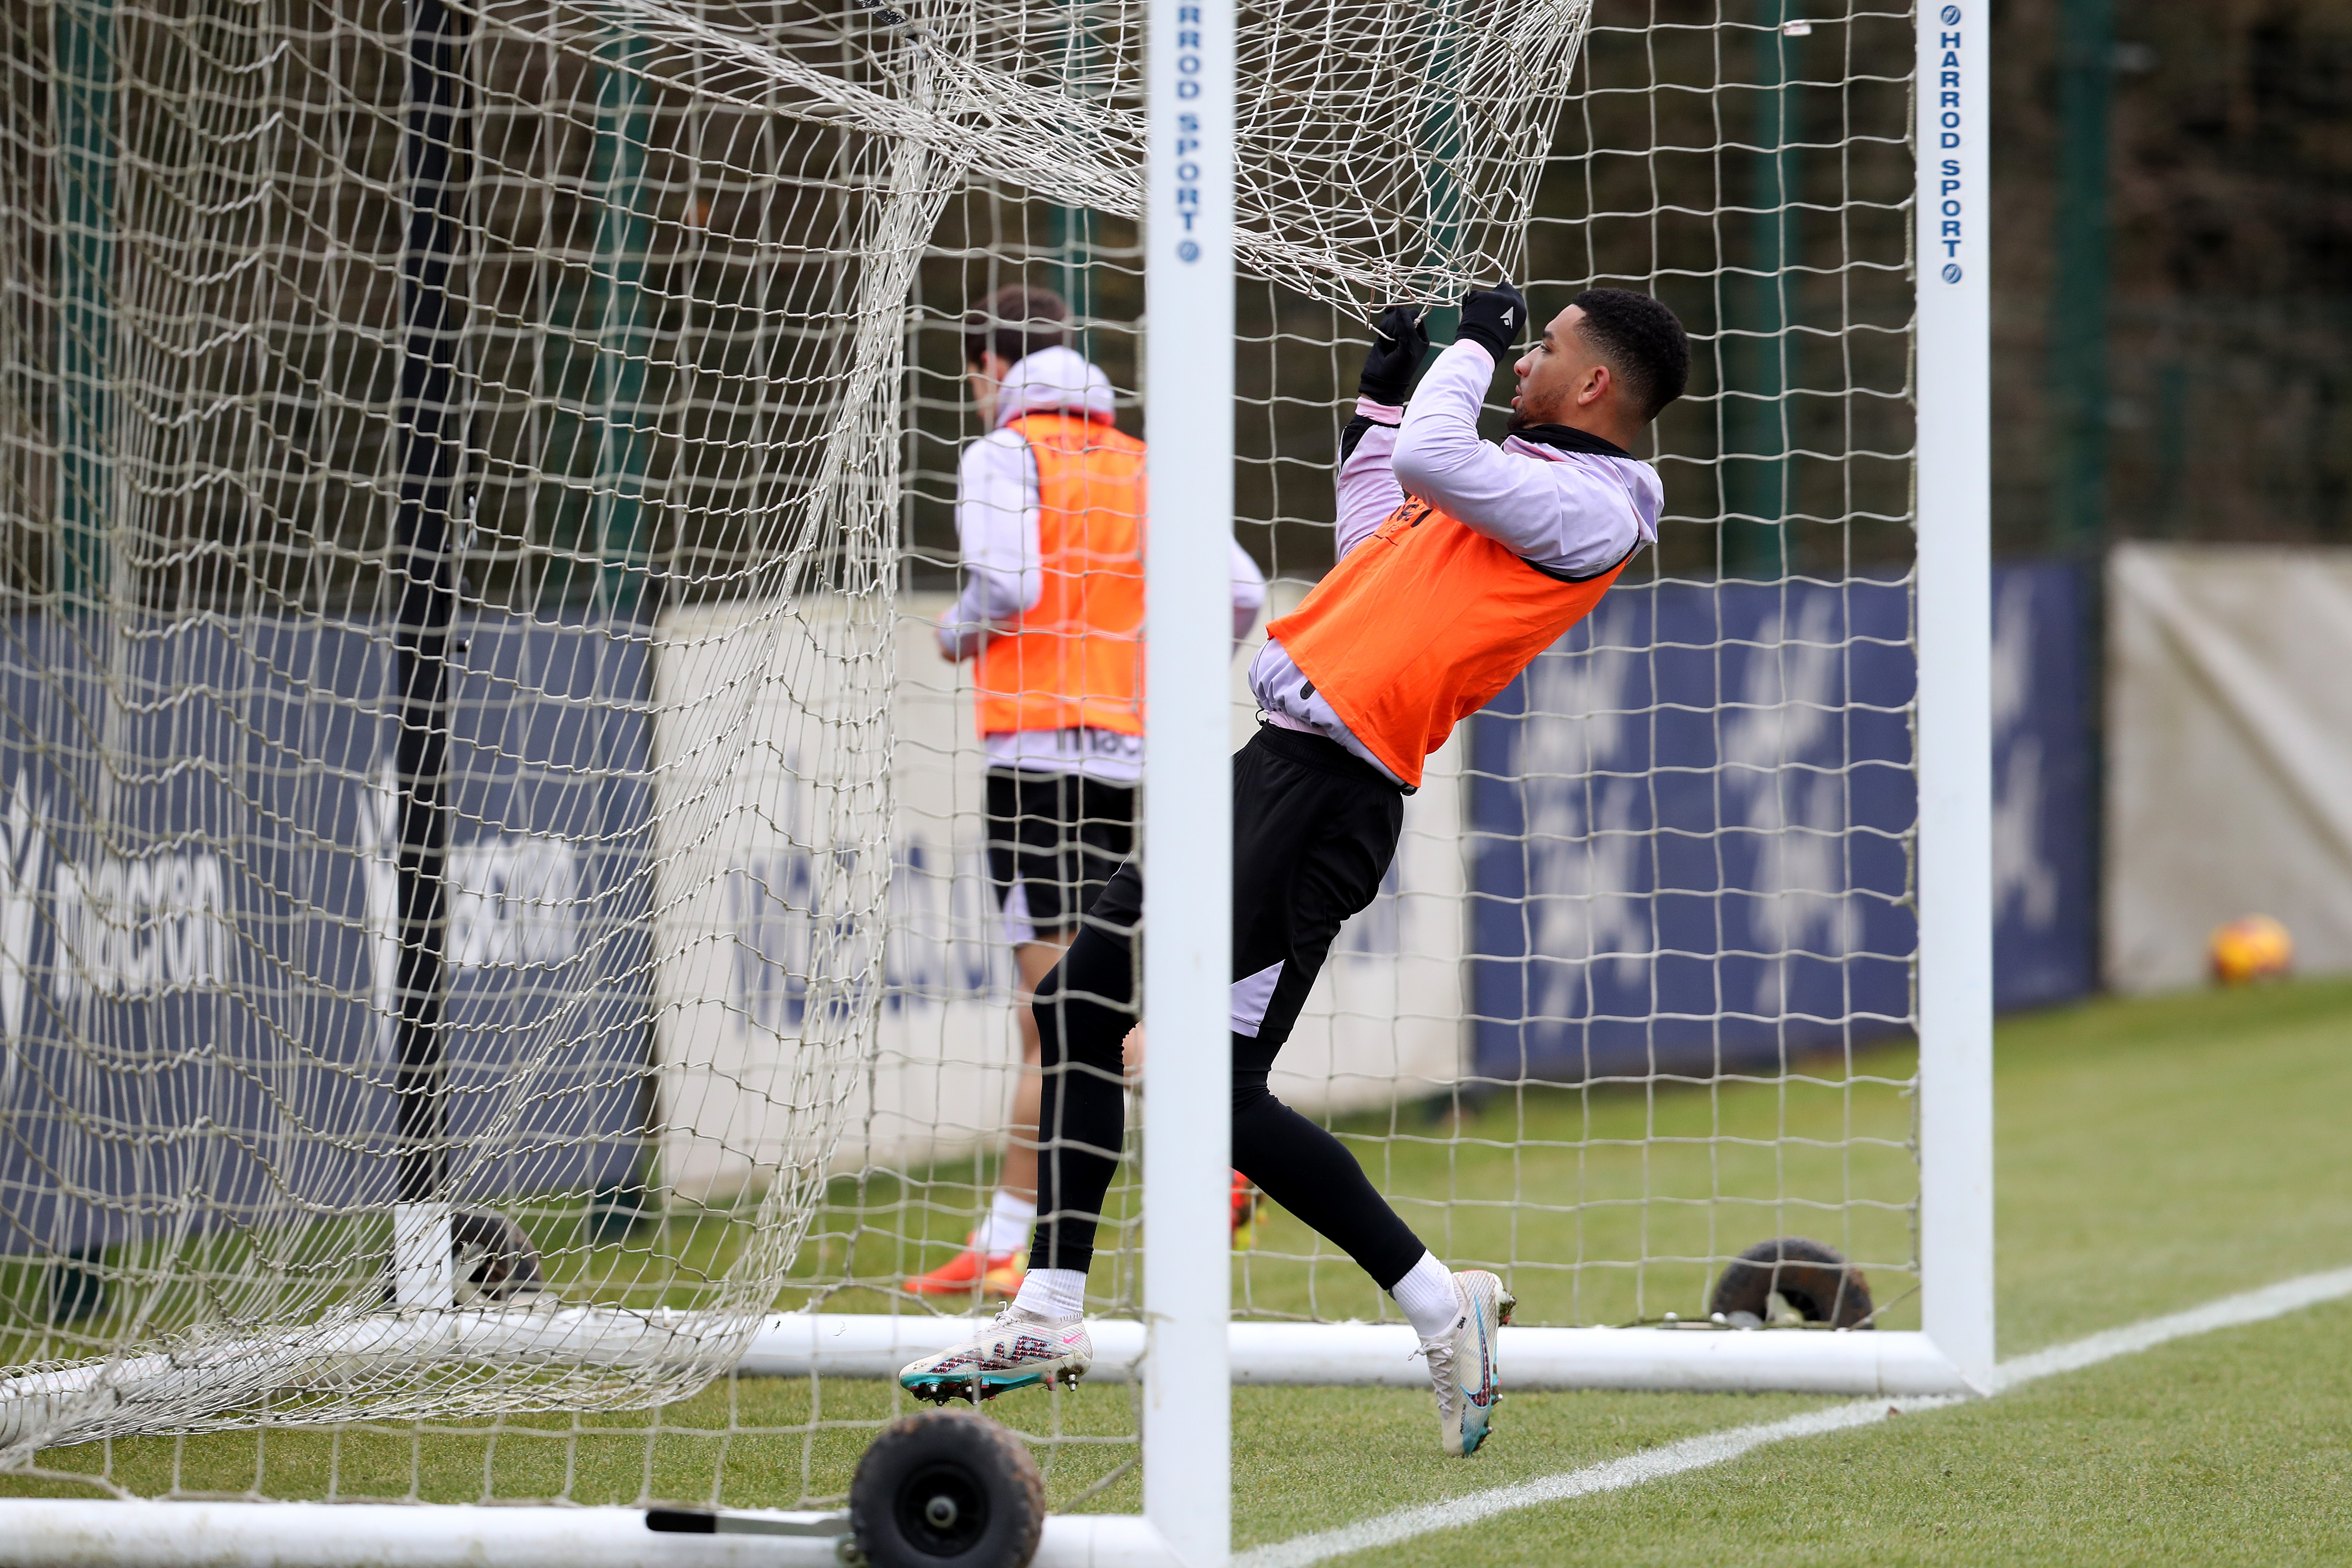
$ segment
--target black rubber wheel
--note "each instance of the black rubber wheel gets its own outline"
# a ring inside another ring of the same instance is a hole
[[[513,1219],[498,1213],[459,1210],[451,1220],[454,1300],[458,1306],[504,1302],[538,1294],[545,1289],[541,1259],[526,1234]]]
[[[860,1458],[850,1487],[850,1520],[856,1544],[871,1568],[1024,1568],[1037,1550],[1045,1515],[1042,1479],[1028,1448],[1009,1430],[977,1412],[956,1410],[904,1416],[885,1427]]]
[[[539,1251],[520,1227],[500,1213],[486,1213],[478,1208],[460,1208],[449,1217],[449,1274],[458,1307],[514,1300],[521,1295],[537,1295],[548,1288],[548,1279],[539,1268]]]
[[[1825,1322],[1840,1328],[1867,1327],[1874,1307],[1864,1276],[1832,1247],[1810,1238],[1788,1236],[1750,1246],[1723,1270],[1710,1300],[1710,1311],[1743,1326],[1769,1321],[1768,1298],[1776,1291],[1809,1322]]]
[[[509,1217],[493,1212],[457,1210],[451,1216],[452,1300],[457,1306],[493,1306],[533,1298],[547,1289],[540,1257],[526,1233]],[[387,1277],[382,1300],[389,1306],[395,1300],[396,1285]]]

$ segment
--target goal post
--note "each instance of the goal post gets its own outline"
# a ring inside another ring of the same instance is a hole
[[[1229,545],[1234,510],[1235,9],[1234,0],[1149,0],[1143,361],[1150,505],[1145,619],[1148,706],[1141,858],[1147,900],[1143,993],[1160,1048],[1146,1057],[1142,1089],[1143,1304],[1147,1327],[1141,1432],[1145,1515],[1174,1563],[1223,1563],[1229,1554],[1232,1455],[1228,1360],[1232,833],[1227,666],[1232,635]]]
[[[1923,1330],[1968,1390],[1990,1393],[1994,1364],[1992,1106],[1992,775],[1990,414],[1988,17],[1976,4],[1923,2],[1918,8],[1916,75],[1916,508],[1918,605],[1920,1269]]]

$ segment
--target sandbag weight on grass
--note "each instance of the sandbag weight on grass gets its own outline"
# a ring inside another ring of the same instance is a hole
[[[491,1212],[458,1210],[451,1219],[454,1300],[460,1306],[502,1303],[540,1294],[545,1288],[541,1261],[527,1234],[509,1216]]]
[[[1710,1300],[1709,1311],[1743,1327],[1769,1322],[1769,1298],[1776,1292],[1809,1322],[1825,1322],[1840,1328],[1870,1327],[1874,1307],[1864,1276],[1831,1246],[1806,1237],[1786,1237],[1758,1243],[1741,1253],[1722,1271]]]

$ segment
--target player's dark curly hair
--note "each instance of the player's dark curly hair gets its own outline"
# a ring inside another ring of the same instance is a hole
[[[1584,313],[1581,331],[1642,408],[1644,420],[1651,419],[1685,391],[1691,355],[1686,333],[1673,310],[1651,296],[1626,289],[1598,288],[1580,292],[1570,303]]]
[[[966,364],[978,366],[984,353],[992,350],[1012,364],[1042,349],[1063,345],[1069,311],[1066,300],[1052,289],[1016,284],[998,289],[982,306],[967,312],[964,322]]]

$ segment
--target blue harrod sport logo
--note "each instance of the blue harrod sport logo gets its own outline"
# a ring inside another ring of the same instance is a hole
[[[1963,90],[1961,7],[1946,5],[1937,17],[1945,30],[1938,35],[1933,107],[1937,229],[1934,243],[1946,258],[1938,275],[1947,285],[1961,282],[1963,270],[1958,259],[1966,237],[1964,226],[1968,219],[1963,198],[1963,160],[1966,153]]]

